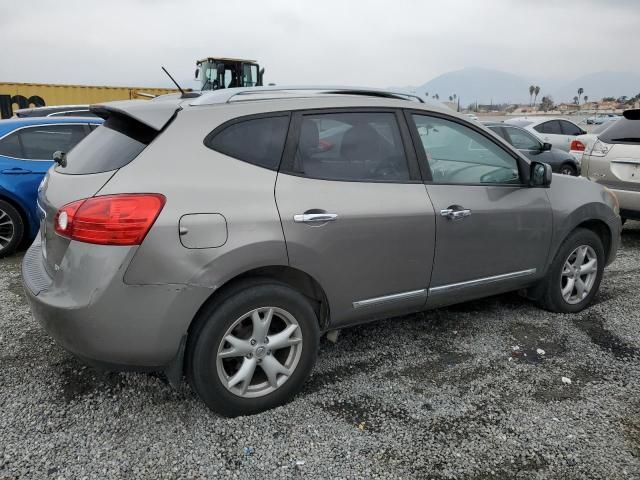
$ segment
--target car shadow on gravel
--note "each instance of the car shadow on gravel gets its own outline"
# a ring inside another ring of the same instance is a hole
[[[640,349],[629,344],[604,327],[604,318],[599,314],[593,311],[589,311],[578,318],[572,320],[574,325],[585,333],[591,340],[596,345],[602,349],[611,353],[618,359],[630,357],[635,357],[640,355]]]

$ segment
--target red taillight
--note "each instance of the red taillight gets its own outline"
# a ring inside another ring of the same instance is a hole
[[[573,140],[570,145],[570,150],[579,151],[585,151],[585,146],[581,141],[577,140]]]
[[[57,234],[78,241],[89,243],[105,245],[140,245],[166,202],[165,196],[158,194],[118,194],[92,197],[67,204],[57,212],[55,220],[55,230]]]

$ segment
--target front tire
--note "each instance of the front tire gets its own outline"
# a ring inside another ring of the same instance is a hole
[[[281,405],[291,400],[302,387],[312,370],[316,360],[319,340],[319,330],[316,314],[306,297],[286,285],[270,281],[248,285],[204,309],[198,321],[198,325],[189,340],[187,355],[187,373],[192,387],[209,408],[224,416],[230,417],[253,414]]]
[[[558,250],[551,266],[544,281],[544,294],[542,298],[543,307],[551,311],[561,313],[574,313],[582,311],[591,303],[599,288],[605,264],[605,254],[601,239],[591,230],[581,228],[575,230],[567,237]]]
[[[13,254],[22,240],[24,233],[24,222],[19,212],[10,204],[4,200],[0,200],[0,258]]]

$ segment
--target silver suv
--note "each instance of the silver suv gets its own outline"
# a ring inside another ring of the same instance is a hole
[[[35,317],[63,347],[93,363],[164,371],[173,383],[186,374],[193,388],[211,409],[228,416],[252,414],[284,403],[300,390],[315,363],[321,333],[359,323],[520,289],[552,311],[577,312],[589,305],[598,289],[605,266],[615,258],[621,229],[616,197],[601,186],[584,179],[553,175],[547,164],[531,162],[489,130],[458,115],[393,93],[373,90],[323,89],[308,90],[254,88],[207,92],[196,98],[163,97],[153,101],[114,102],[91,108],[107,120],[66,156],[66,165],[52,168],[39,190],[40,234],[25,256],[23,266],[24,285]]]

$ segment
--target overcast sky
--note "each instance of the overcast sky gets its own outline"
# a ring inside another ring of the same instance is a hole
[[[338,84],[380,86],[419,85],[442,73],[469,66],[492,68],[518,74],[533,82],[549,78],[571,79],[586,73],[605,70],[639,72],[640,26],[640,0],[432,0],[328,0],[316,1],[294,0],[225,1],[211,0],[95,0],[0,0],[0,81],[141,86],[170,86],[159,67],[164,64],[179,80],[192,79],[196,59],[209,55],[245,57],[258,60],[266,69],[265,81],[280,84]]]

